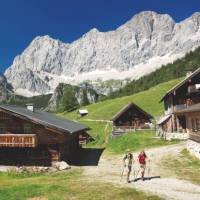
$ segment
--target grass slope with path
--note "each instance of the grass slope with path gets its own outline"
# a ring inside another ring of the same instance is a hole
[[[163,113],[163,103],[159,103],[162,96],[172,87],[178,83],[182,79],[177,79],[164,83],[160,84],[150,89],[130,96],[127,96],[111,100],[107,100],[84,107],[89,110],[89,115],[81,118],[77,116],[77,111],[72,112],[68,113],[60,113],[61,116],[75,120],[80,122],[86,125],[92,129],[89,132],[95,140],[87,146],[92,147],[106,147],[106,152],[117,153],[121,153],[128,148],[132,150],[140,150],[144,148],[147,148],[172,144],[176,143],[177,141],[168,142],[161,139],[157,139],[153,138],[155,135],[155,131],[147,131],[133,132],[125,135],[119,138],[111,139],[110,135],[112,128],[112,122],[106,122],[106,120],[110,120],[120,109],[130,102],[134,102],[146,111],[156,117]]]
[[[114,115],[118,112],[126,105],[131,102],[133,102],[149,113],[156,117],[157,116],[159,116],[163,114],[163,103],[159,103],[160,100],[165,93],[174,86],[182,80],[182,78],[178,79],[172,80],[171,81],[160,84],[145,91],[137,93],[132,95],[104,101],[96,103],[83,107],[84,108],[88,110],[89,114],[81,119],[105,120],[111,120]],[[74,120],[80,120],[77,116],[77,110],[74,111],[69,113],[61,113],[61,115]]]
[[[196,184],[190,182],[190,180],[185,178],[183,168],[187,165],[187,170],[188,174],[196,171],[194,176],[199,176],[197,169],[198,165],[197,160],[192,157],[187,159],[192,163],[189,168],[188,164],[183,164],[185,158],[181,156],[179,160],[180,167],[176,164],[172,167],[165,164],[161,161],[167,157],[175,159],[179,156],[183,149],[185,149],[185,142],[183,142],[178,144],[147,149],[146,150],[146,154],[151,159],[147,163],[145,176],[147,180],[143,181],[139,179],[134,180],[135,175],[137,174],[137,179],[139,176],[137,173],[139,168],[139,164],[137,161],[137,157],[140,152],[133,152],[133,156],[135,160],[132,171],[131,176],[131,184],[127,184],[125,174],[122,182],[120,177],[123,167],[123,161],[122,163],[123,154],[118,154],[109,156],[105,155],[101,158],[98,167],[94,166],[84,166],[84,174],[86,174],[89,179],[93,179],[94,176],[96,180],[111,183],[117,185],[122,185],[127,187],[136,189],[155,194],[163,198],[173,200],[199,200],[200,190],[200,185],[196,183]],[[177,171],[182,169],[182,177],[177,177],[174,173],[174,167],[178,166]],[[165,161],[168,162],[168,160]]]

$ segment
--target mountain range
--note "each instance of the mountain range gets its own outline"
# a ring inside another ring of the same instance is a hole
[[[184,55],[200,46],[200,12],[195,13],[187,19],[177,23],[167,14],[160,14],[150,11],[144,11],[134,16],[127,22],[115,30],[105,32],[101,32],[95,28],[86,33],[79,39],[69,44],[64,43],[48,36],[42,36],[36,37],[24,51],[14,59],[13,64],[6,70],[4,74],[9,84],[11,84],[15,93],[25,96],[30,96],[42,94],[53,93],[59,83],[63,83],[78,84],[84,81],[90,80],[91,81],[115,79],[123,79],[128,78],[133,79],[137,79],[142,76],[148,74],[166,64],[184,56]]]

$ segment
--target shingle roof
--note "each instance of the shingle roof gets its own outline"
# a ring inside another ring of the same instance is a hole
[[[151,119],[153,119],[153,116],[148,113],[147,112],[143,110],[135,104],[131,102],[132,103],[130,103],[122,108],[112,119],[112,121],[114,121],[129,109],[129,108],[134,107],[147,116]]]
[[[199,103],[197,104],[196,104],[189,106],[186,108],[179,110],[173,113],[178,114],[184,113],[195,112],[199,112],[200,110],[200,103]]]
[[[163,101],[166,96],[172,93],[178,89],[182,86],[189,80],[196,76],[196,75],[200,73],[200,68],[198,68],[198,69],[194,71],[194,72],[179,83],[172,88],[164,95],[160,101],[160,102]]]
[[[22,116],[30,120],[32,120],[40,124],[44,125],[48,127],[55,128],[59,129],[65,132],[72,133],[78,132],[84,130],[88,130],[88,127],[85,126],[81,124],[64,118],[54,115],[53,114],[38,110],[31,111],[25,108],[20,107],[11,105],[0,105],[0,109],[8,111],[12,113],[14,113],[20,116]]]

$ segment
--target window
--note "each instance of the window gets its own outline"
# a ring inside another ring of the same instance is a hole
[[[24,133],[27,134],[31,134],[32,132],[32,128],[31,124],[27,123],[25,123],[24,126]]]
[[[6,127],[4,123],[0,123],[0,134],[5,134],[6,132]]]

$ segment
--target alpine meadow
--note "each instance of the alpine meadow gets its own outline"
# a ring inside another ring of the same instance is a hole
[[[145,0],[103,1],[99,0],[91,1],[64,0],[50,1],[46,0],[12,1],[0,1],[0,22],[1,26],[0,39],[1,50],[0,59],[0,200],[108,200],[112,199],[121,200],[199,200],[200,194],[200,34],[200,15],[198,2],[192,1],[167,1]]]

